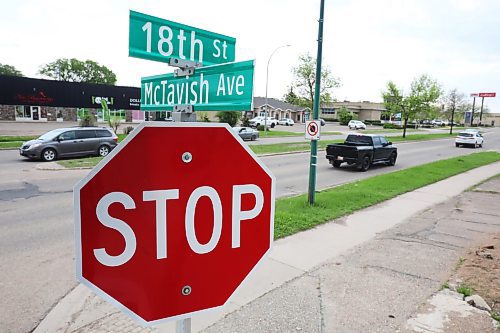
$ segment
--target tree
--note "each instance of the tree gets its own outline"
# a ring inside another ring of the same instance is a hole
[[[0,63],[0,75],[14,76],[18,76],[22,77],[23,75],[20,71],[15,68],[14,66],[6,65]]]
[[[390,81],[387,85],[387,90],[382,94],[385,106],[387,110],[394,114],[400,113],[403,121],[403,137],[405,137],[408,120],[413,120],[422,117],[428,117],[431,113],[435,111],[433,104],[437,101],[441,94],[441,89],[437,82],[426,75],[422,75],[412,81],[409,94],[405,95],[402,90],[398,88],[394,82]]]
[[[104,66],[99,65],[97,62],[89,60],[83,61],[74,58],[70,59],[66,59],[62,58],[41,67],[39,74],[58,80],[74,82],[97,83],[114,85],[117,81],[116,76],[111,70]]]
[[[456,117],[456,113],[464,113],[468,106],[465,95],[463,93],[459,93],[456,88],[449,91],[447,95],[443,97],[444,107],[443,114],[446,118],[446,119],[450,121],[450,136],[453,132],[453,127]]]
[[[338,114],[338,118],[340,125],[347,125],[349,122],[350,121],[357,118],[353,113],[348,111],[347,107],[343,106],[339,109]]]
[[[315,90],[316,59],[307,53],[299,56],[299,62],[297,66],[292,69],[294,76],[294,80],[290,91],[294,96],[293,88],[298,88],[298,98],[294,104],[297,105],[308,107],[313,111],[313,102]],[[320,102],[323,103],[331,102],[332,98],[330,93],[330,89],[340,86],[340,80],[332,76],[331,70],[327,67],[323,67],[321,71],[321,81]]]
[[[216,116],[219,120],[220,123],[227,123],[232,127],[234,127],[240,119],[241,115],[240,116],[240,112],[232,111],[219,111],[221,112],[217,112]]]

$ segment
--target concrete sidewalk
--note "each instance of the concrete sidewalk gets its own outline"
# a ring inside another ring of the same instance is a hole
[[[192,332],[434,332],[434,330],[415,330],[407,321],[422,303],[440,288],[463,253],[485,235],[500,231],[500,177],[490,181],[488,192],[463,192],[472,186],[500,173],[500,163],[495,163],[450,178],[310,230],[276,241],[269,257],[265,259],[257,271],[246,280],[223,310],[197,316],[192,319]],[[80,285],[63,299],[47,316],[34,332],[175,332],[175,323],[168,323],[152,328],[141,328],[121,313]]]

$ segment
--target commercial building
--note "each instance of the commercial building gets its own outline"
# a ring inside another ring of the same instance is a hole
[[[97,120],[103,122],[108,120],[110,116],[118,117],[128,122],[142,121],[148,116],[140,111],[140,88],[59,81],[0,75],[0,120],[40,122],[63,121],[75,121],[87,114],[93,114]],[[103,107],[102,101],[106,103],[108,110]]]
[[[386,111],[386,109],[383,103],[378,103],[366,101],[358,102],[342,101],[344,102],[334,102],[322,105],[320,109],[320,118],[327,120],[338,120],[338,113],[342,107],[346,107],[347,111],[351,112],[356,115],[358,119],[364,121],[368,120],[372,121],[381,120],[382,113]]]

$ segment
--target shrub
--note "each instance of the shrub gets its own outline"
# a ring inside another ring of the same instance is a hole
[[[242,123],[242,126],[247,127],[251,126],[250,125],[250,119],[244,116],[243,115],[241,119]]]
[[[352,113],[349,112],[345,106],[342,106],[338,112],[338,118],[341,126],[342,125],[347,125],[351,119],[352,120],[354,118]]]
[[[383,126],[384,129],[402,129],[402,126],[391,123],[384,123]]]
[[[227,123],[232,127],[236,125],[237,124],[240,117],[240,113],[239,112],[231,111],[220,111],[219,113],[218,111],[216,117],[218,118],[220,123]]]
[[[130,132],[135,128],[132,126],[128,126],[123,129],[123,133],[127,135],[131,133]]]
[[[265,126],[263,125],[259,125],[258,127],[257,125],[257,130],[260,131],[265,131]],[[269,128],[268,129],[269,131]]]
[[[91,127],[96,125],[96,120],[94,116],[89,114],[88,114],[81,117],[80,122],[80,126],[83,127]]]

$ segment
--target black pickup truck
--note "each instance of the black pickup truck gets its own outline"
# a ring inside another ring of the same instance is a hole
[[[392,166],[395,165],[397,157],[397,148],[392,146],[392,142],[388,142],[385,137],[377,135],[367,135],[349,134],[343,144],[331,144],[326,147],[326,157],[335,168],[339,168],[344,161],[349,165],[356,165],[359,170],[363,171],[367,171],[372,164],[381,163]]]

